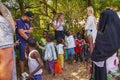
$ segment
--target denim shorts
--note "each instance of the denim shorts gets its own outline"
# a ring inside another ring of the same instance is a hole
[[[20,43],[18,46],[19,51],[20,55],[20,60],[24,61],[25,59],[25,51],[26,43]]]
[[[75,55],[75,51],[74,48],[69,48],[71,49],[66,49],[66,60],[68,60],[68,57],[73,57],[71,56]]]

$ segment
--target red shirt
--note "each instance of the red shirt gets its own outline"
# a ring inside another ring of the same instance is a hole
[[[82,52],[82,48],[81,47],[83,40],[80,40],[76,39],[75,41],[76,45],[75,50],[76,54],[81,54]]]

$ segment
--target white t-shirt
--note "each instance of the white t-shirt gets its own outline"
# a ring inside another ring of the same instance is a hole
[[[55,30],[59,31],[63,31],[63,29],[64,21],[63,21],[61,26]],[[59,22],[55,20],[53,23],[54,26],[59,26],[60,23]]]
[[[97,28],[96,30],[97,25],[96,22],[97,24],[96,19],[94,16],[89,16],[87,19],[87,21],[85,25],[85,30],[87,30],[87,35],[91,35],[93,39],[93,43],[95,43],[95,41],[97,33]]]
[[[65,38],[66,46],[67,49],[74,48],[75,46],[75,40],[73,36],[74,35],[71,35]]]
[[[58,54],[64,54],[64,50],[63,49],[64,45],[63,44],[60,44],[56,45],[56,46]]]

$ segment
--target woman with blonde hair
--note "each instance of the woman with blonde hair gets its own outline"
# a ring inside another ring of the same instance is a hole
[[[65,25],[64,21],[64,17],[63,13],[59,13],[56,20],[53,22],[53,24],[55,31],[55,39],[57,40],[59,38],[64,39],[64,23]]]
[[[87,32],[87,37],[89,44],[90,50],[90,54],[92,54],[95,41],[97,32],[97,26],[96,22],[97,24],[96,19],[94,15],[94,11],[92,7],[91,6],[87,8],[87,17],[88,15],[87,20],[85,24],[85,29]]]

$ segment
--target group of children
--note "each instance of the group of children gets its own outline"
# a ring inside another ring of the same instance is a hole
[[[57,61],[59,61],[61,66],[62,71],[64,68],[64,63],[65,59],[70,64],[72,64],[73,61],[78,62],[79,58],[82,63],[83,59],[83,53],[84,51],[84,56],[88,56],[86,58],[87,61],[89,59],[89,55],[88,46],[85,41],[86,40],[82,39],[81,34],[78,32],[77,32],[74,37],[70,31],[65,31],[65,39],[59,38],[58,37],[56,41],[55,42],[55,37],[51,34],[50,34],[46,31],[44,31],[43,34],[43,38],[40,39],[39,43],[37,43],[37,41],[32,37],[31,36],[28,40],[28,45],[27,50],[29,50],[28,59],[28,64],[30,71],[30,76],[29,74],[28,78],[34,77],[32,78],[39,78],[36,80],[42,80],[42,71],[43,73],[42,68],[43,64],[45,63],[46,67],[51,73],[54,77],[55,73],[54,68],[54,63]],[[35,48],[36,46],[40,46],[39,47],[42,51],[43,52],[39,54],[39,53]],[[65,58],[64,60],[64,56]],[[43,62],[44,60],[44,63]]]

